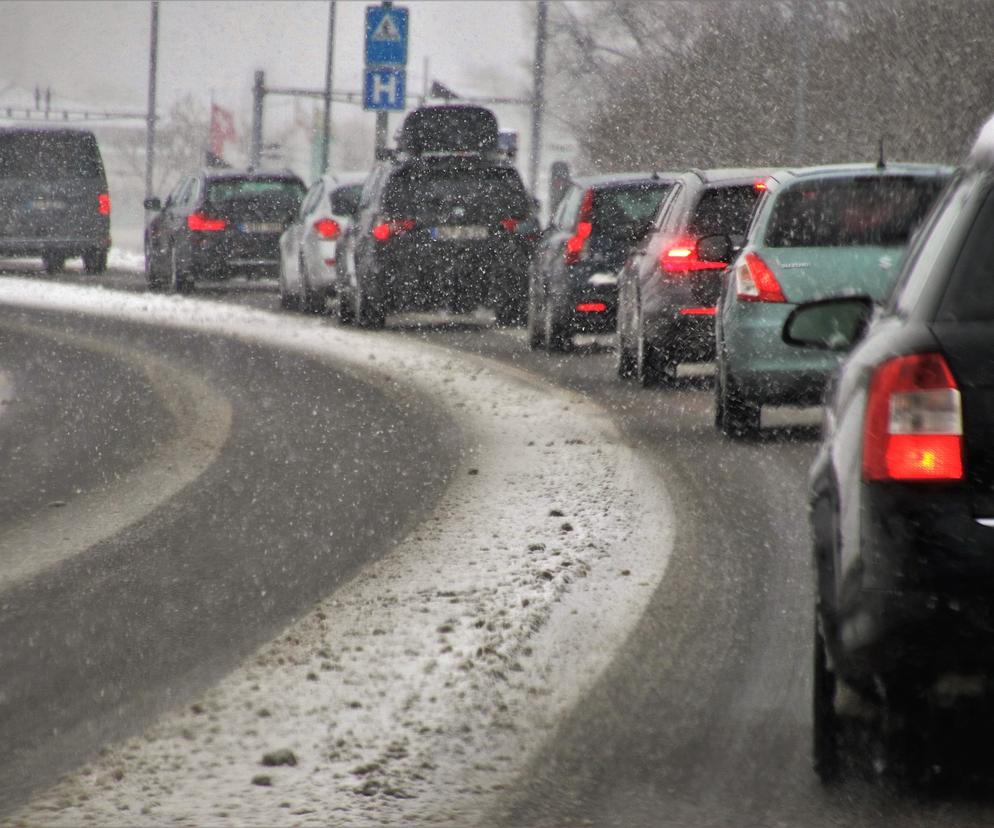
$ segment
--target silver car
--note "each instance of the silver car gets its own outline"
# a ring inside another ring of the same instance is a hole
[[[336,258],[338,243],[352,218],[367,172],[324,175],[313,184],[304,199],[297,216],[280,238],[281,255],[279,281],[281,307],[286,309],[299,310],[308,313],[323,313],[327,298],[334,293],[336,274]]]

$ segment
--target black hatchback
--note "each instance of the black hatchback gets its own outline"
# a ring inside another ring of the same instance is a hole
[[[41,127],[0,127],[0,256],[41,257],[47,272],[54,273],[61,270],[67,258],[81,255],[86,273],[96,274],[105,271],[110,243],[110,200],[105,172],[97,141],[92,132],[78,129]]]
[[[156,211],[145,232],[145,255],[146,277],[149,288],[154,290],[166,285],[174,292],[189,292],[197,280],[223,280],[236,275],[277,277],[280,261],[279,238],[299,211],[306,189],[302,180],[293,173],[207,169],[181,179],[163,204],[158,198],[146,200],[145,208]]]
[[[989,278],[994,257],[994,125],[992,121],[912,242],[895,288],[884,308],[874,311],[869,297],[835,298],[798,306],[785,323],[784,339],[791,344],[842,351],[860,340],[832,382],[824,423],[823,441],[811,471],[810,496],[816,587],[816,626],[814,636],[814,748],[817,771],[826,779],[837,775],[844,749],[853,744],[838,705],[840,684],[846,683],[878,706],[883,745],[900,747],[904,756],[938,707],[948,708],[966,690],[994,690],[994,380],[994,282]]]

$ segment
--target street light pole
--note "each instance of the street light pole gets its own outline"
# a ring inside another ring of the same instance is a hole
[[[253,109],[249,167],[257,170],[261,163],[263,106],[265,93],[265,74],[263,70],[256,70],[254,75],[253,92]]]
[[[544,87],[547,10],[547,0],[538,0],[537,10],[533,89],[532,102],[531,135],[529,159],[529,179],[533,194],[537,193],[538,183],[538,174],[541,150],[542,117],[544,105]]]
[[[150,42],[149,59],[148,94],[148,107],[146,121],[146,153],[145,176],[145,199],[153,197],[153,180],[156,116],[156,91],[158,35],[159,0],[151,0]]]
[[[324,107],[322,133],[322,173],[327,171],[329,162],[333,73],[334,43],[336,7],[336,0],[329,0],[329,14],[324,102]]]

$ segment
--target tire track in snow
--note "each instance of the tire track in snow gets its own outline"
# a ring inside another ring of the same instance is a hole
[[[469,447],[461,470],[433,514],[393,551],[315,607],[188,709],[170,714],[139,738],[116,746],[13,816],[13,824],[76,825],[82,823],[137,825],[185,821],[197,824],[467,824],[479,818],[603,669],[633,627],[665,570],[672,532],[671,508],[661,481],[621,439],[603,409],[583,398],[491,361],[381,333],[346,331],[313,321],[172,297],[135,297],[92,290],[0,280],[0,301],[107,314],[162,325],[221,333],[305,352],[373,374],[381,384],[408,384],[447,404]]]

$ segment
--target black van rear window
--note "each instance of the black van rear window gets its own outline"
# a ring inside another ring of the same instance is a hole
[[[916,226],[924,217],[946,180],[936,177],[894,176],[864,176],[859,177],[809,182],[801,181],[780,193],[774,206],[766,238],[766,245],[775,247],[904,246]]]
[[[305,188],[302,182],[291,179],[227,178],[210,182],[208,186],[207,200],[213,204],[219,204],[249,200],[263,202],[293,204],[299,207],[305,193]]]
[[[101,179],[105,176],[96,140],[92,134],[83,132],[65,132],[37,130],[0,132],[0,178],[48,180],[82,178]]]
[[[390,180],[384,193],[383,208],[391,217],[408,217],[422,219],[454,219],[458,221],[488,222],[506,217],[525,218],[530,212],[530,202],[517,171],[511,168],[496,167],[485,169],[452,169],[444,170],[411,168],[400,171]]]

